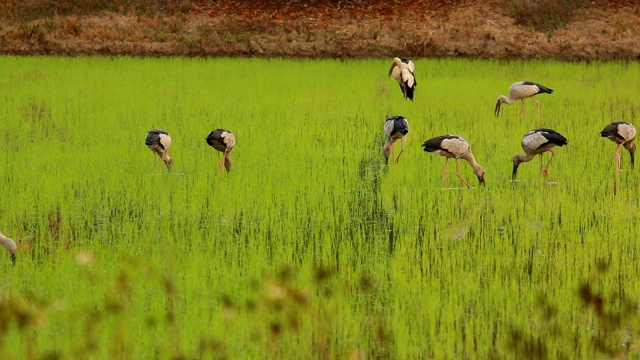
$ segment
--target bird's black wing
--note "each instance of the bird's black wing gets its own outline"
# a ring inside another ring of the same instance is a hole
[[[620,132],[626,132],[620,130],[619,125],[627,125],[633,129],[633,125],[628,122],[624,121],[616,121],[607,125],[601,132],[601,137],[607,137],[614,136],[618,138],[623,141],[629,140],[625,136],[629,137],[628,134],[623,134]],[[635,137],[635,130],[632,136]]]
[[[414,85],[413,87],[409,87],[407,84],[407,98],[410,98],[408,99],[413,100],[414,96],[414,89],[417,84],[415,81],[415,76],[414,78]]]
[[[162,134],[169,135],[168,132],[162,129],[153,129],[148,132],[146,137],[145,140],[145,144],[148,146],[160,144],[160,135]]]
[[[222,152],[228,146],[233,147],[235,140],[229,145],[229,137],[233,139],[232,135],[234,134],[230,131],[225,129],[219,128],[213,131],[207,136],[206,141],[210,146],[214,147]],[[229,134],[225,137],[225,134]]]
[[[459,138],[458,136],[454,135],[442,135],[444,136],[439,136],[426,141],[426,142],[422,144],[423,150],[426,152],[434,152],[439,150],[448,151],[445,149],[443,149],[441,145],[444,140],[449,139],[455,139]]]
[[[522,85],[533,85],[537,86],[539,90],[536,94],[542,93],[546,93],[550,94],[553,93],[554,90],[547,87],[538,83],[533,82],[529,81],[523,81]]]
[[[404,117],[399,115],[395,115],[393,116],[389,116],[385,121],[385,123],[392,120],[394,121],[399,119],[403,119]]]
[[[151,131],[149,131],[145,139],[145,144],[148,146],[155,145],[159,144],[160,139],[159,137],[159,133],[158,133]]]
[[[386,119],[385,124],[385,129],[389,135],[387,136],[392,136],[397,133],[401,133],[404,135],[408,134],[408,124],[406,120],[403,116],[391,116]],[[392,125],[388,125],[391,121],[394,127],[389,127]]]
[[[618,131],[618,125],[619,125],[626,122],[614,122],[609,124],[600,132],[601,137],[618,136],[619,136]]]
[[[213,131],[206,137],[206,141],[210,146],[214,146],[215,142],[216,143],[224,144],[222,135],[224,130],[222,129],[217,129]]]
[[[396,117],[394,120],[394,128],[392,134],[397,133],[402,133],[403,135],[407,135],[409,131],[408,126],[408,124],[405,118],[400,116],[401,117]]]
[[[563,146],[568,144],[568,142],[566,138],[562,135],[554,130],[545,128],[542,128],[534,130],[535,132],[539,132],[547,139],[547,143],[546,143],[541,146],[548,144],[548,143],[552,143],[558,146]]]

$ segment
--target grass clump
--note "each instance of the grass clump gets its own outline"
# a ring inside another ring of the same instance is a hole
[[[537,31],[548,31],[564,27],[571,19],[575,10],[584,7],[587,3],[583,0],[513,0],[510,5],[510,10],[512,15],[516,20],[518,24],[524,25],[532,28]]]
[[[128,13],[132,11],[139,14],[150,14],[160,12],[175,12],[184,11],[192,7],[192,2],[187,0],[157,0],[153,1],[139,0],[24,0],[6,0],[0,7],[0,15],[12,17],[20,21],[30,21],[38,19],[49,18],[54,16],[75,15],[81,16],[96,13],[102,11],[111,11],[121,13]]]

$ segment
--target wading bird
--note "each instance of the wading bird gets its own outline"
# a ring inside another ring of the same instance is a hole
[[[567,139],[556,131],[549,129],[541,128],[529,131],[523,136],[521,144],[526,155],[515,155],[512,159],[513,165],[512,180],[516,179],[518,167],[521,163],[531,161],[536,155],[540,155],[540,167],[541,175],[546,179],[548,175],[549,166],[555,154],[553,148],[556,146],[563,146],[568,144]],[[543,168],[543,161],[542,157],[544,152],[551,152],[551,156],[546,167]]]
[[[157,154],[167,167],[170,170],[173,164],[173,160],[168,154],[169,149],[171,144],[171,138],[169,134],[164,130],[160,129],[154,129],[149,131],[145,139],[145,144],[156,154]],[[154,165],[157,169],[157,160],[154,155]]]
[[[458,159],[466,160],[471,166],[481,185],[485,185],[484,170],[476,161],[468,142],[460,136],[456,135],[443,135],[426,141],[422,146],[426,152],[432,152],[445,157],[446,158],[443,173],[445,187],[448,187],[447,174],[447,162],[449,158],[454,158],[456,161],[456,176],[469,188],[472,186],[460,175]]]
[[[397,163],[405,148],[405,144],[406,140],[405,135],[407,135],[409,130],[408,127],[408,121],[402,116],[392,116],[387,118],[384,127],[384,132],[386,136],[385,142],[383,148],[383,153],[385,157],[385,163],[388,164],[390,153],[393,159],[394,147],[394,142],[399,139],[402,139],[402,148],[395,161]]]
[[[553,90],[548,88],[543,85],[528,81],[521,81],[512,84],[509,89],[509,97],[502,95],[498,97],[495,109],[495,116],[499,115],[502,102],[503,103],[511,104],[520,99],[522,104],[521,116],[524,117],[525,113],[525,108],[524,99],[529,98],[535,102],[537,106],[537,110],[538,118],[540,115],[540,103],[533,96],[542,93],[552,94]]]
[[[12,262],[15,266],[16,260],[16,256],[15,252],[17,248],[16,244],[13,239],[7,237],[0,232],[0,242],[10,254]]]
[[[407,59],[402,59],[395,57],[392,65],[389,72],[389,76],[392,76],[399,84],[405,100],[407,99],[413,100],[414,92],[417,82],[414,75],[415,65],[411,60]]]
[[[223,165],[226,168],[227,172],[230,171],[231,166],[231,162],[230,153],[235,145],[236,141],[235,137],[232,132],[224,129],[216,129],[209,134],[206,139],[207,144],[211,146],[217,150],[223,153],[223,157],[219,164],[219,168],[222,169]]]
[[[636,148],[634,141],[636,134],[636,128],[631,124],[624,121],[616,121],[606,126],[601,132],[601,137],[605,137],[618,144],[616,152],[616,170],[621,171],[621,158],[620,151],[623,146],[627,149],[630,155],[631,163],[631,169],[634,169],[634,156]]]

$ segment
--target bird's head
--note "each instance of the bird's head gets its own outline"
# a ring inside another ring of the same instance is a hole
[[[229,156],[225,156],[224,161],[224,165],[227,172],[230,172],[232,161],[231,163],[231,158]]]
[[[499,116],[502,102],[503,103],[506,102],[506,98],[504,95],[500,95],[497,100],[496,105],[494,111],[496,117]]]
[[[388,160],[389,157],[392,149],[393,144],[388,140],[384,142],[383,149],[383,153],[384,157]]]
[[[512,158],[513,165],[512,176],[512,178],[510,179],[514,180],[516,179],[517,173],[518,168],[521,162],[521,160],[519,156],[517,155]]]
[[[173,166],[174,162],[172,158],[167,155],[166,158],[167,159],[163,159],[168,169],[171,169]]]
[[[632,142],[624,146],[630,153],[631,166],[632,170],[634,167],[634,157],[636,149],[636,145],[635,142]]]
[[[474,172],[478,179],[481,186],[485,186],[485,174],[484,169],[480,166],[476,166],[478,167],[474,168]]]

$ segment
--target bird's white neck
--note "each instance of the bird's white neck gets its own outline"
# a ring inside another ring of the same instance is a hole
[[[388,157],[390,153],[393,146],[393,141],[390,137],[386,137],[385,142],[383,146],[383,152],[386,157]]]
[[[14,253],[16,249],[16,245],[13,239],[7,237],[0,232],[0,244],[7,249],[10,253]]]
[[[511,104],[515,102],[516,100],[509,98],[503,95],[501,95],[498,99],[498,100],[500,103],[504,103]]]
[[[472,152],[469,150],[462,156],[460,157],[465,160],[475,169],[475,168],[480,165],[477,163],[475,158]]]
[[[537,154],[528,154],[524,155],[515,155],[513,159],[513,161],[516,166],[524,162],[528,162],[532,160],[536,155]]]

